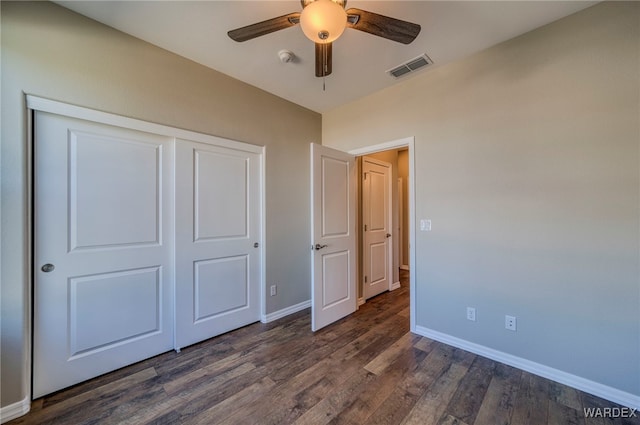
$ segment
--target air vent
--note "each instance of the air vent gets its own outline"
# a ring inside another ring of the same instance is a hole
[[[411,60],[392,69],[387,71],[392,77],[399,78],[412,72],[414,72],[434,63],[426,54],[420,56]]]

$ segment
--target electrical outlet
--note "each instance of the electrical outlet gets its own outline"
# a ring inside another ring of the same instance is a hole
[[[472,307],[467,307],[467,320],[474,321],[476,321],[476,309]]]
[[[277,293],[277,285],[271,285],[270,288],[270,294],[271,296],[275,296]]]
[[[516,317],[514,316],[505,315],[505,328],[512,331],[516,331]]]

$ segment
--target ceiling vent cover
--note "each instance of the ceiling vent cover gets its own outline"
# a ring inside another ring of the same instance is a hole
[[[389,74],[395,78],[399,78],[410,73],[414,72],[434,63],[426,54],[420,56],[398,66],[388,71]]]

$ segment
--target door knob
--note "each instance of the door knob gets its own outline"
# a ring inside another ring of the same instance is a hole
[[[254,248],[258,248],[259,247],[259,243],[257,242],[253,244]]]
[[[52,264],[48,263],[41,267],[41,270],[46,273],[52,272],[55,268],[56,267]]]
[[[389,233],[387,233],[386,236],[386,238],[390,238],[392,235]]]
[[[328,245],[325,244],[325,245],[316,244],[314,248],[316,249],[314,250],[320,250],[327,247]]]

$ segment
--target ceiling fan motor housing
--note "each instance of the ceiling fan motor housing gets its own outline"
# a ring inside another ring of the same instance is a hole
[[[334,41],[344,32],[347,22],[347,15],[344,7],[332,0],[316,0],[304,7],[300,17],[300,24],[303,32],[309,39],[316,43],[330,43]]]

